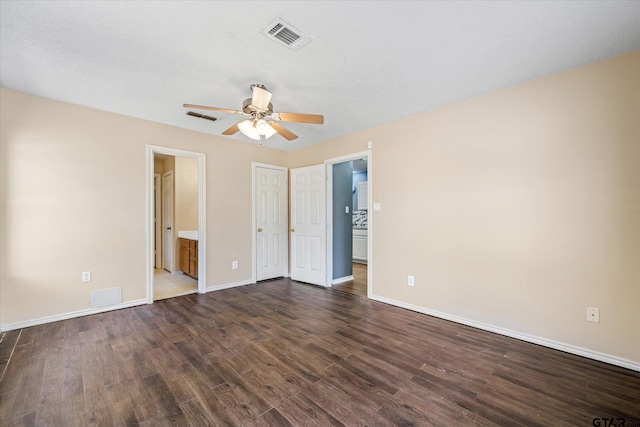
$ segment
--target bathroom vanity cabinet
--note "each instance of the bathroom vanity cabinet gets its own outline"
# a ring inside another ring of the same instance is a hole
[[[185,274],[196,279],[198,278],[198,241],[184,238],[179,238],[179,247],[180,253],[179,257],[180,261],[180,268],[183,272]]]

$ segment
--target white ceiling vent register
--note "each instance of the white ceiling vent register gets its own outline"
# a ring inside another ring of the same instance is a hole
[[[292,25],[288,23],[281,18],[277,18],[273,21],[262,30],[262,34],[269,38],[278,42],[278,43],[287,47],[291,50],[296,51],[307,44],[312,40],[312,37],[305,35],[299,30]]]

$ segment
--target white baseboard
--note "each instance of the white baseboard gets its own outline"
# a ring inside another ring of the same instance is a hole
[[[488,324],[441,312],[374,295],[369,295],[370,299],[395,306],[465,325],[473,327],[528,342],[595,360],[636,371],[640,371],[640,363],[597,352],[548,339],[518,332]]]
[[[343,283],[354,280],[353,274],[349,276],[344,276],[344,277],[332,280],[331,284],[334,285],[338,284]]]
[[[219,285],[213,285],[207,286],[207,292],[216,291],[242,286],[248,285],[257,283],[250,279],[248,280],[240,281],[236,282]]]
[[[63,320],[96,314],[104,312],[148,304],[147,298],[143,299],[125,302],[120,304],[97,308],[93,308],[39,318],[26,321],[0,325],[0,332],[4,332],[12,330],[20,329]],[[237,287],[256,283],[251,280],[247,280],[220,285],[210,286],[207,287],[207,292]],[[190,291],[184,295],[193,293]]]
[[[0,325],[0,331],[4,332],[7,331],[25,328],[38,325],[85,316],[126,308],[147,304],[146,298],[144,299],[135,300],[104,307],[87,309],[66,313],[34,319],[26,321]]]

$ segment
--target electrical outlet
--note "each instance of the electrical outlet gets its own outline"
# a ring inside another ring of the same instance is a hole
[[[408,277],[407,282],[408,286],[414,286],[414,276],[412,275],[408,275]]]
[[[89,271],[85,272],[82,272],[81,278],[82,282],[90,282],[91,280],[91,272]]]
[[[587,309],[587,320],[593,322],[599,323],[599,308],[589,307]]]
[[[232,269],[238,269],[238,261],[233,261],[232,264]]]

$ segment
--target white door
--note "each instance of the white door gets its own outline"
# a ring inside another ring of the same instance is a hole
[[[287,187],[286,170],[263,167],[256,167],[255,172],[256,241],[256,281],[286,276],[288,251],[287,246],[287,235],[288,220],[287,209]]]
[[[154,238],[154,268],[162,268],[162,240],[161,205],[162,196],[161,189],[161,174],[154,174],[154,231],[155,229]]]
[[[327,286],[326,273],[326,196],[325,165],[318,165],[291,170],[291,199],[292,207],[291,230],[291,279],[299,281],[323,286]]]
[[[162,204],[163,246],[163,268],[172,273],[174,269],[173,262],[174,257],[173,254],[173,208],[174,200],[173,195],[174,181],[173,172],[168,172],[162,175]]]

